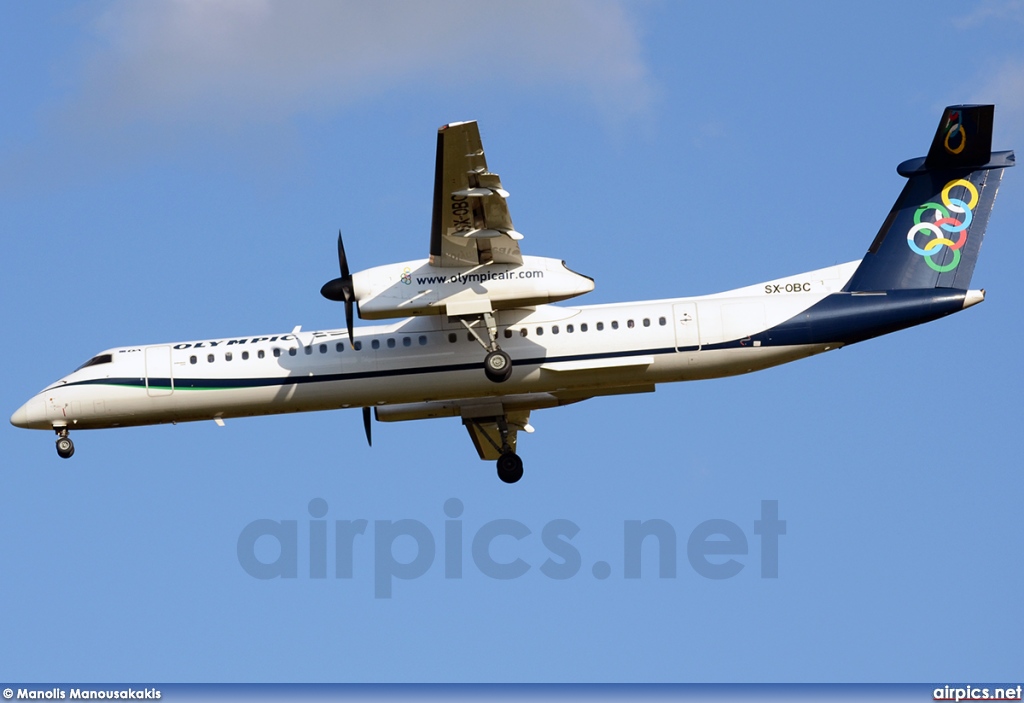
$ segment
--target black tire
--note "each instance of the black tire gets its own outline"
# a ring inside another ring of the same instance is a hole
[[[496,462],[498,477],[504,482],[510,484],[518,482],[523,477],[523,463],[521,458],[513,451],[507,451],[500,456]]]
[[[73,456],[75,449],[72,441],[67,437],[59,437],[56,442],[56,447],[58,455],[62,458],[67,459]]]
[[[505,382],[511,376],[512,370],[512,361],[508,354],[502,350],[498,349],[487,354],[484,361],[484,366],[485,374],[490,381],[497,383]]]

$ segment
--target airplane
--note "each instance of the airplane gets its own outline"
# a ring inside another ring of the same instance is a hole
[[[1013,151],[991,152],[994,105],[956,105],[945,108],[927,156],[901,162],[896,171],[908,180],[862,259],[705,296],[583,306],[556,305],[594,290],[594,280],[570,270],[563,260],[523,255],[499,176],[488,170],[477,122],[453,122],[438,129],[429,257],[350,272],[340,231],[337,242],[340,276],[323,285],[321,295],[344,305],[345,329],[268,334],[106,349],[31,398],[10,417],[13,426],[55,431],[58,456],[69,459],[75,452],[69,431],[207,420],[221,425],[229,418],[345,408],[361,408],[367,441],[371,443],[371,415],[384,422],[456,417],[462,420],[481,459],[495,460],[500,480],[513,484],[524,475],[517,442],[519,431],[532,432],[530,413],[599,396],[652,392],[661,383],[733,376],[776,366],[947,316],[984,301],[986,291],[968,288],[1004,169],[1016,163]],[[354,308],[361,319],[385,321],[379,325],[354,327]]]

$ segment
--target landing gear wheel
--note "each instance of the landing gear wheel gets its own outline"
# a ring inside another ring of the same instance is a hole
[[[61,436],[56,441],[56,448],[58,455],[62,458],[67,459],[71,457],[75,451],[73,443],[67,436]]]
[[[521,458],[514,452],[510,450],[503,453],[497,460],[497,470],[498,476],[503,482],[511,484],[515,483],[521,479],[523,475],[523,463]]]
[[[508,354],[501,350],[497,349],[488,353],[485,358],[484,363],[485,374],[490,381],[497,383],[505,382],[510,376],[512,371],[512,361]]]

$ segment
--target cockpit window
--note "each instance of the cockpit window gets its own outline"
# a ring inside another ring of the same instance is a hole
[[[113,362],[112,361],[112,354],[107,353],[96,356],[90,359],[75,370],[77,371],[89,367]]]

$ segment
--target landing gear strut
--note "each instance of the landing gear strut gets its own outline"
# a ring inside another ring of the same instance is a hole
[[[509,379],[512,372],[512,361],[509,355],[501,350],[497,342],[497,327],[493,312],[486,312],[481,314],[468,317],[460,316],[459,320],[487,352],[484,362],[484,368],[485,374],[489,380],[495,383],[501,383]],[[479,322],[483,322],[487,333],[487,341],[478,333],[475,327]]]
[[[73,442],[69,437],[67,427],[55,428],[58,436],[56,443],[56,448],[58,455],[62,458],[67,459],[73,456],[75,450]]]

